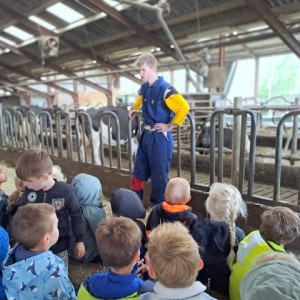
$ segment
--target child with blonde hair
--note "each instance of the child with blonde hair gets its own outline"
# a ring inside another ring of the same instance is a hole
[[[240,283],[248,271],[255,267],[255,261],[262,253],[271,251],[280,252],[285,252],[284,245],[293,241],[296,237],[300,236],[300,219],[297,213],[286,207],[275,207],[263,212],[261,216],[261,225],[260,230],[256,230],[252,232],[246,237],[243,239],[239,245],[237,253],[237,261],[233,266],[230,278],[230,300],[237,300],[241,299],[240,294]]]
[[[270,300],[277,299],[284,300],[299,299],[300,291],[300,263],[294,255],[280,252],[269,251],[262,254],[259,258],[255,260],[255,267],[246,274],[240,285],[240,291],[241,299],[246,300]]]
[[[153,207],[146,224],[146,232],[148,236],[152,230],[160,224],[166,222],[172,222],[179,221],[191,231],[194,225],[198,219],[196,215],[192,213],[192,208],[185,204],[190,201],[191,197],[190,192],[190,186],[187,180],[183,178],[176,177],[169,180],[165,192],[165,197],[166,201]]]
[[[235,258],[235,248],[244,237],[245,235],[244,231],[235,225],[235,221],[239,215],[246,217],[247,213],[247,208],[238,189],[232,185],[221,183],[215,183],[210,188],[209,195],[205,203],[206,209],[211,218],[206,218],[201,220],[196,223],[193,229],[192,235],[198,244],[200,249],[199,251],[204,263],[204,267],[199,273],[197,279],[213,290],[226,296],[229,294],[229,278],[231,271],[231,267]]]
[[[208,299],[215,299],[205,293],[206,287],[196,280],[198,272],[203,266],[203,262],[200,257],[197,244],[188,231],[188,229],[178,222],[173,223],[165,223],[160,225],[153,230],[149,236],[148,251],[148,258],[146,255],[146,261],[149,274],[152,278],[158,280],[154,287],[154,292],[143,294],[140,298],[141,300],[172,299],[188,299],[192,300],[197,299],[201,300]]]

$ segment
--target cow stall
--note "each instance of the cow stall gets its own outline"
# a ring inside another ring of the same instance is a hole
[[[239,171],[232,171],[232,159],[230,154],[225,154],[222,149],[222,134],[219,135],[219,147],[214,150],[215,130],[211,131],[212,148],[209,155],[199,154],[196,150],[196,134],[194,118],[190,113],[186,119],[186,126],[184,136],[189,135],[188,143],[186,138],[181,139],[181,127],[174,129],[174,135],[178,136],[175,146],[170,177],[181,176],[188,179],[192,188],[192,208],[198,215],[205,216],[204,204],[210,184],[216,181],[232,182],[232,174],[237,175],[237,185],[251,209],[247,222],[240,227],[250,230],[257,227],[258,222],[257,212],[263,210],[268,206],[285,205],[299,212],[298,197],[299,167],[281,166],[282,177],[280,191],[284,193],[294,191],[294,193],[283,200],[281,198],[273,200],[276,173],[274,164],[265,165],[256,161],[255,153],[256,123],[255,115],[252,111],[244,110],[219,110],[211,116],[218,119],[218,127],[222,128],[223,115],[229,114],[242,120],[242,124],[238,139],[244,144],[243,138],[250,117],[252,125],[250,140],[250,153],[245,152],[245,145],[237,150],[240,155],[237,161]],[[50,154],[55,164],[60,165],[70,179],[82,171],[96,176],[101,180],[104,192],[109,195],[116,189],[120,187],[130,188],[130,176],[134,159],[132,155],[132,148],[129,143],[123,148],[118,146],[121,127],[127,129],[128,138],[132,137],[132,121],[127,118],[125,125],[120,123],[112,111],[107,110],[98,116],[98,124],[103,121],[105,115],[107,120],[105,129],[102,133],[98,130],[100,144],[96,154],[92,147],[85,146],[85,152],[82,156],[82,146],[76,141],[84,141],[83,137],[85,132],[84,126],[85,122],[79,121],[82,117],[89,123],[88,130],[92,129],[92,120],[82,111],[75,111],[75,120],[71,120],[69,113],[57,113],[53,119],[51,115],[42,112],[38,114],[38,118],[27,119],[28,126],[32,128],[33,132],[24,133],[22,137],[26,142],[19,144],[12,142],[16,135],[22,135],[22,131],[14,129],[14,122],[18,114],[7,117],[3,117],[7,112],[1,114],[1,157],[10,164],[14,165],[20,153],[29,147],[42,147]],[[104,131],[108,132],[109,139],[115,140],[116,144],[105,144],[102,137]],[[149,205],[150,184],[145,185],[145,206]],[[137,112],[137,126],[141,127],[141,113]],[[37,142],[31,144],[32,134],[37,135]],[[95,155],[99,158],[100,164],[95,164]],[[35,126],[39,128],[39,132],[34,132]],[[117,130],[113,136],[112,126]],[[23,130],[26,126],[26,119],[23,123]],[[214,128],[216,124],[212,122],[210,127]],[[262,191],[263,195],[257,194],[258,190]],[[9,126],[11,135],[7,136]],[[38,127],[34,122],[41,122]],[[282,158],[278,157],[278,162]]]

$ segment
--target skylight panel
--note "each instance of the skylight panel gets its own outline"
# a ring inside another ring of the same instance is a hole
[[[113,7],[117,10],[120,11],[124,9],[123,5],[117,1],[111,0],[104,0],[104,2],[105,2],[109,5]]]
[[[68,6],[62,3],[57,3],[47,8],[46,10],[57,17],[69,23],[72,23],[79,20],[84,18],[84,16]]]
[[[0,35],[0,40],[10,45],[15,46],[16,44],[16,43],[12,41],[1,36]]]
[[[6,28],[3,31],[9,34],[18,38],[19,39],[24,41],[34,37],[33,35],[15,26],[10,26]]]
[[[53,25],[36,16],[32,15],[33,16],[29,16],[28,19],[49,30],[54,30],[56,27]]]

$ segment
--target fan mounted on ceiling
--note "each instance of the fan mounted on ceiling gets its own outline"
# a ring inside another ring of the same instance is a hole
[[[42,58],[47,57],[54,57],[58,56],[59,44],[59,38],[56,36],[41,36],[40,40],[39,41],[39,46],[41,53]]]

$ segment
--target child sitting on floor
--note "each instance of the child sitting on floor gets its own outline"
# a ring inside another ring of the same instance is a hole
[[[98,252],[95,234],[98,224],[102,220],[106,218],[105,212],[102,206],[102,187],[99,179],[94,176],[84,173],[80,173],[74,177],[71,183],[74,189],[76,195],[79,201],[80,206],[82,210],[85,221],[85,226],[86,232],[83,239],[86,251],[85,255],[79,261],[86,262],[100,262],[100,258]],[[70,254],[72,258],[76,259],[73,251],[76,240],[71,231],[70,233],[71,237],[70,248]]]
[[[77,300],[98,299],[118,299],[123,298],[138,299],[138,295],[143,291],[147,291],[152,290],[153,284],[149,288],[144,286],[145,283],[137,277],[138,261],[139,261],[141,238],[141,231],[134,221],[128,218],[122,217],[113,217],[100,222],[96,231],[96,238],[100,256],[105,264],[109,266],[107,273],[97,273],[88,278],[82,283],[78,293]]]
[[[275,207],[268,210],[264,211],[261,217],[262,224],[261,225],[260,230],[256,230],[252,232],[246,237],[242,241],[239,245],[237,253],[237,262],[233,265],[230,280],[230,300],[241,300],[239,291],[241,282],[246,273],[255,266],[254,263],[258,256],[265,252],[270,251],[284,252],[284,245],[291,242],[300,235],[300,219],[297,213],[286,207]]]
[[[56,215],[54,207],[46,203],[36,203],[34,204],[28,204],[19,208],[14,217],[12,229],[14,237],[18,243],[8,254],[3,264],[3,284],[5,288],[5,292],[8,299],[76,299],[75,291],[73,286],[68,277],[67,271],[63,261],[49,250],[57,241],[59,236],[58,227],[58,219]]]
[[[195,281],[199,270],[203,267],[203,262],[200,257],[197,244],[191,236],[186,228],[179,222],[173,223],[165,223],[158,226],[150,233],[148,247],[148,258],[146,254],[146,261],[150,277],[158,280],[154,287],[154,292],[145,293],[139,298],[142,300],[184,299],[195,300],[215,299],[205,293],[206,287],[198,281]]]
[[[241,300],[274,300],[278,299],[283,300],[298,300],[300,295],[300,262],[293,255],[282,252],[277,252],[272,251],[263,253],[255,262],[255,267],[247,273],[241,283],[240,290]]]
[[[201,220],[196,223],[193,229],[192,235],[198,244],[200,249],[200,254],[204,263],[204,267],[199,273],[197,279],[213,290],[226,296],[229,294],[229,278],[231,271],[231,267],[234,261],[235,255],[234,247],[238,245],[245,235],[242,229],[235,226],[235,222],[240,213],[244,218],[247,213],[246,205],[242,199],[240,192],[234,186],[221,183],[216,183],[211,186],[208,197],[205,204],[206,209],[210,216],[210,219],[206,218]]]
[[[113,215],[118,217],[121,216],[129,218],[133,220],[139,227],[142,233],[142,244],[140,249],[141,253],[140,258],[143,258],[145,254],[145,247],[147,240],[144,221],[140,220],[145,218],[146,212],[142,202],[138,196],[134,191],[124,188],[118,188],[113,194],[110,201]]]
[[[194,225],[198,219],[196,215],[192,213],[192,208],[186,204],[191,200],[190,191],[190,186],[187,180],[183,178],[176,177],[169,180],[166,188],[165,195],[166,202],[163,202],[154,206],[151,212],[147,221],[146,228],[147,237],[153,229],[160,224],[166,222],[172,222],[179,221],[191,231],[192,231]]]

